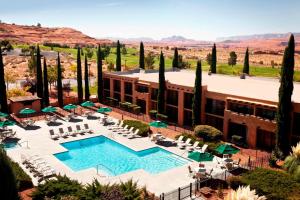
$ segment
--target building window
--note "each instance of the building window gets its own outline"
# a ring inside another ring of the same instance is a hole
[[[293,132],[292,130],[293,135],[300,136],[300,113],[294,113],[293,120]]]
[[[119,93],[114,93],[114,99],[117,99],[119,102],[121,98]]]
[[[110,97],[110,91],[106,90],[104,90],[104,96],[105,98]]]
[[[241,104],[229,102],[228,109],[228,110],[239,113],[252,115],[254,114],[254,110],[253,106],[245,104]]]
[[[125,94],[128,95],[132,95],[132,83],[128,82],[125,82],[124,86],[125,88]]]
[[[136,87],[136,91],[142,93],[148,93],[149,91],[149,90],[148,86],[142,85],[137,85]]]
[[[151,110],[157,110],[157,102],[153,101],[151,101]]]
[[[114,91],[116,92],[120,92],[120,87],[121,89],[120,85],[120,81],[118,80],[114,80]]]
[[[151,99],[157,101],[158,91],[158,89],[152,88],[151,89]]]
[[[172,90],[167,90],[167,104],[174,105],[174,106],[178,106],[178,91]]]
[[[132,103],[132,97],[128,95],[125,95],[124,99],[127,103],[128,102]]]
[[[274,120],[276,116],[276,111],[274,110],[264,108],[258,107],[256,109],[256,116],[257,116],[261,117],[265,119]]]
[[[184,126],[186,126],[191,127],[192,125],[192,111],[185,110],[184,113]]]
[[[110,79],[106,78],[103,79],[104,89],[110,90]]]
[[[193,94],[191,93],[184,93],[184,108],[191,109],[192,109],[193,98]]]
[[[206,101],[206,105],[205,109],[206,113],[214,114],[215,115],[224,116],[225,102],[223,101],[207,98]]]
[[[257,131],[257,140],[256,145],[258,149],[262,149],[264,150],[271,151],[275,146],[275,133],[261,129],[258,128]]]
[[[172,106],[166,106],[166,112],[168,117],[168,121],[176,123],[178,122],[178,109]]]
[[[206,124],[214,127],[221,131],[223,131],[223,119],[218,117],[207,115],[206,116]]]

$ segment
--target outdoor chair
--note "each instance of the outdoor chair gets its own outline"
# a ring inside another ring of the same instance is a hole
[[[72,136],[77,136],[77,132],[73,130],[71,126],[70,126],[66,128],[68,129],[68,134]]]
[[[234,168],[236,168],[240,167],[241,158],[240,160],[240,157],[237,161],[233,161],[233,163],[232,163]]]
[[[190,151],[192,151],[196,149],[200,149],[201,148],[197,145],[199,145],[199,141],[197,141],[193,144],[194,145],[190,147],[189,150]]]
[[[206,145],[205,143],[200,150],[199,151],[199,152],[204,153],[205,153],[208,147],[207,143]]]
[[[80,125],[76,125],[76,129],[77,133],[82,134],[86,133],[85,132],[85,131],[81,129]]]
[[[66,138],[68,135],[69,134],[62,129],[64,128],[59,128],[59,133],[61,137]]]
[[[138,129],[136,129],[134,133],[128,135],[128,138],[131,139],[136,138],[137,137],[140,130]]]
[[[55,134],[53,129],[51,129],[50,131],[49,129],[50,138],[54,140],[60,139],[59,138],[60,136],[56,134]]]
[[[128,125],[125,125],[124,127],[118,130],[118,134],[122,134],[124,131],[128,131]]]
[[[84,131],[88,133],[92,133],[94,132],[90,129],[88,124],[84,124]]]
[[[128,130],[123,132],[122,135],[125,136],[126,136],[133,133],[132,130],[133,132],[134,127],[130,127],[130,129]]]
[[[183,143],[183,138],[185,137],[181,136],[174,142],[177,144],[177,145]]]

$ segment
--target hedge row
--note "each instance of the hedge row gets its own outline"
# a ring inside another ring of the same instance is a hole
[[[130,127],[134,127],[134,130],[138,129],[140,130],[138,134],[139,135],[143,137],[149,136],[148,135],[148,134],[150,131],[150,126],[147,124],[140,122],[142,121],[132,120],[124,120],[123,122],[125,127],[125,125],[128,125]]]

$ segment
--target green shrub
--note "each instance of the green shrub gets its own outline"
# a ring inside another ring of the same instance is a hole
[[[152,119],[156,118],[157,112],[157,110],[151,110],[150,109],[149,114]]]
[[[227,181],[228,185],[232,188],[230,189],[236,190],[239,186],[243,185],[241,181],[241,177],[239,176],[232,176],[228,178]]]
[[[80,195],[82,195],[84,190],[82,186],[78,181],[72,180],[65,176],[57,176],[57,179],[53,180],[48,180],[43,184],[39,184],[36,189],[32,194],[32,199],[35,200],[42,200],[46,197],[50,198],[51,199],[61,199],[61,197],[64,197],[69,195],[71,196],[80,197]]]
[[[139,135],[143,137],[149,136],[148,135],[148,134],[150,130],[150,126],[147,124],[140,122],[142,121],[134,120],[124,120],[123,122],[125,127],[125,125],[128,125],[130,127],[134,127],[134,131],[135,129],[139,129],[140,130],[138,134]]]
[[[133,108],[133,113],[138,114],[141,112],[141,107],[140,106],[136,106],[134,107]]]
[[[199,137],[201,137],[206,141],[216,141],[222,139],[223,135],[223,133],[219,130],[211,126],[205,125],[197,125],[194,130],[195,134]]]
[[[272,170],[270,169],[257,168],[257,169],[248,172],[242,175],[241,180],[242,184],[250,185],[251,189],[255,189],[259,195],[263,195],[267,197],[267,199],[277,200],[292,199],[300,199],[300,184],[295,181],[291,175],[285,172]]]
[[[241,136],[237,135],[233,135],[231,138],[231,142],[234,144],[239,145],[237,146],[247,147],[247,144],[245,142],[245,138],[244,138]]]
[[[167,121],[168,117],[168,116],[163,114],[157,113],[156,117],[158,118],[156,119],[163,121]]]
[[[132,181],[133,180],[130,180],[126,182],[121,182],[120,188],[124,197],[125,200],[128,200],[141,199],[142,191],[143,190],[139,189],[138,190],[137,183]]]
[[[29,175],[25,173],[23,169],[20,167],[18,163],[12,161],[11,164],[13,170],[16,178],[17,183],[18,191],[22,191],[33,187],[33,184],[31,179]]]

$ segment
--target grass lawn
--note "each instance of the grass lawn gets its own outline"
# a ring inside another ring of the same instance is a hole
[[[280,68],[274,68],[263,66],[256,66],[252,65],[250,68],[250,75],[254,76],[269,77],[280,77]],[[138,66],[139,60],[139,53],[137,49],[127,47],[127,54],[125,55],[121,54],[122,64],[127,66],[129,68],[134,68]],[[225,63],[217,64],[217,73],[221,74],[230,75],[237,75],[241,74],[244,65],[238,64],[232,67]],[[68,53],[72,55],[72,57],[76,59],[77,53],[77,49],[69,48],[64,48],[54,47],[53,50],[56,51]],[[115,63],[116,59],[116,48],[111,48],[111,52],[109,56],[105,60],[109,62]],[[170,68],[172,64],[172,58],[165,57],[165,64],[166,68]],[[196,60],[187,59],[187,60],[191,65],[191,69],[195,69],[196,65]],[[300,82],[300,71],[295,71],[294,80]],[[209,71],[209,65],[204,61],[202,64],[203,71]],[[159,64],[159,56],[156,56],[155,61],[154,68],[158,70]],[[41,45],[40,48],[43,50],[51,51],[51,47]],[[28,45],[14,45],[13,48],[19,48],[28,47]],[[96,49],[94,49],[94,54],[91,60],[96,60]]]

